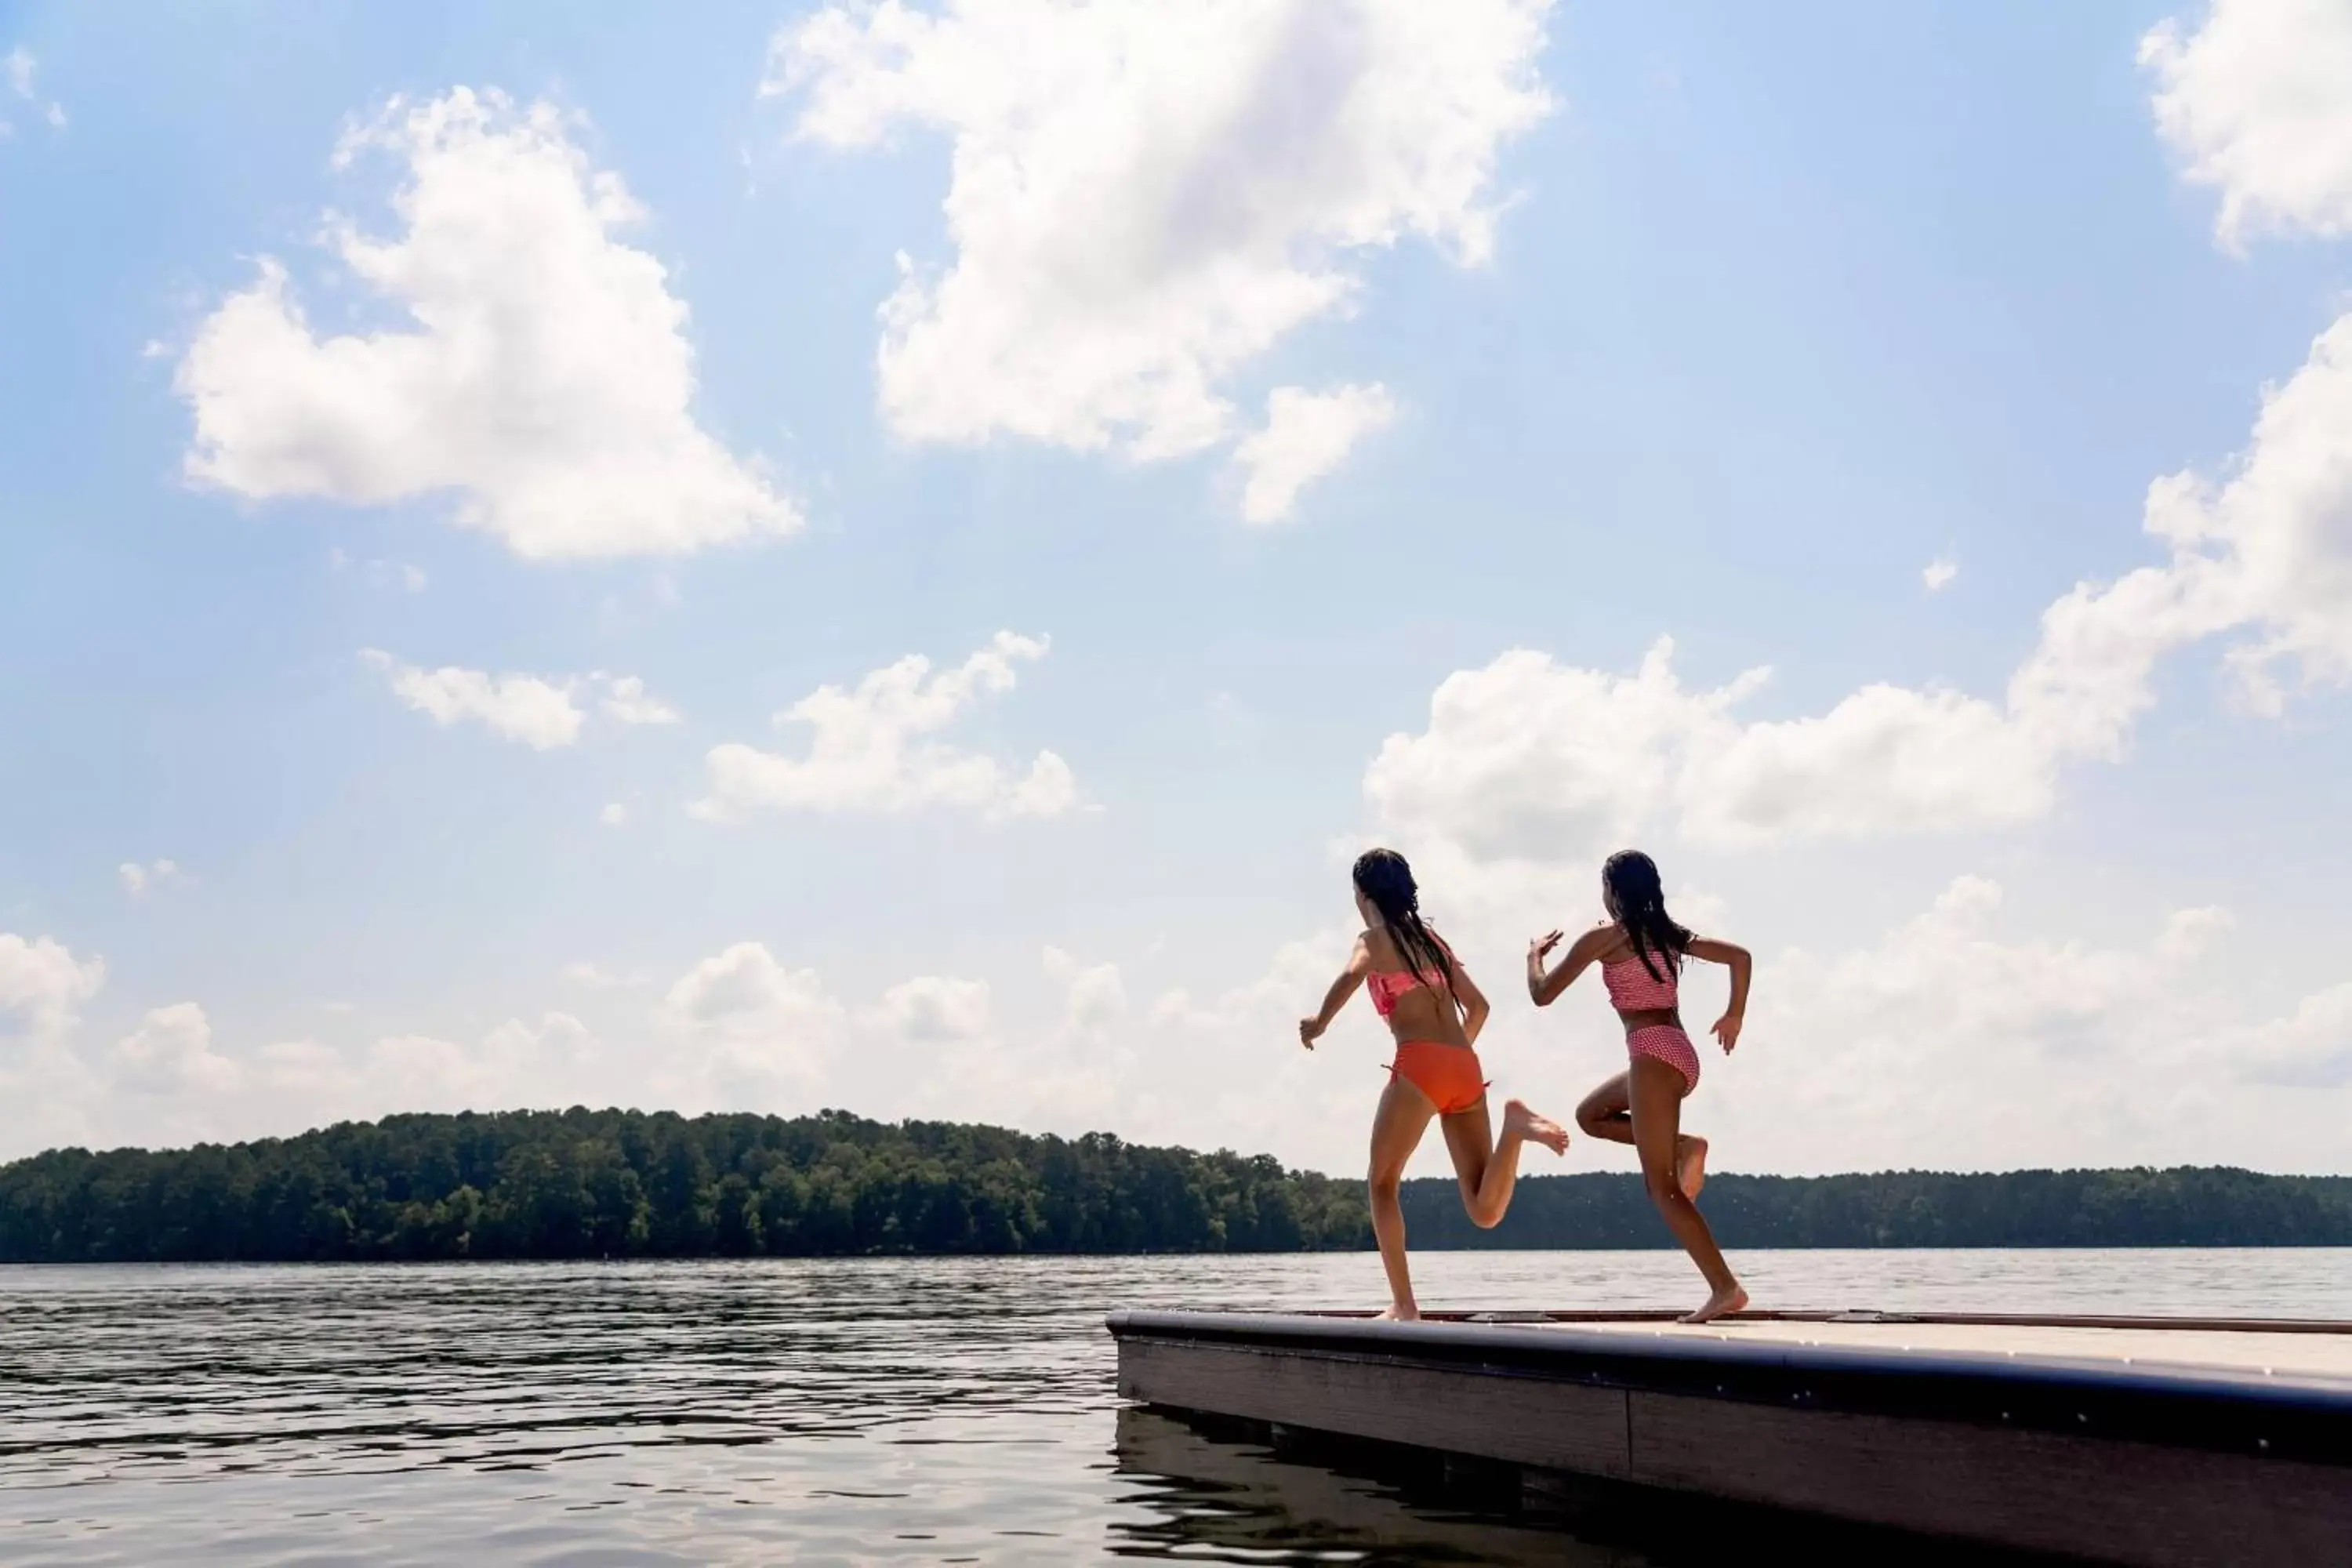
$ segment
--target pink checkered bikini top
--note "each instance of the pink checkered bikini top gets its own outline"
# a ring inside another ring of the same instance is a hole
[[[1620,1013],[1677,1007],[1678,973],[1674,961],[1653,951],[1649,959],[1664,978],[1654,978],[1637,954],[1602,963],[1602,977],[1612,1005]]]

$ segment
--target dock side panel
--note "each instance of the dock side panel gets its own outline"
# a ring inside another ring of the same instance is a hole
[[[1782,1409],[1681,1395],[1635,1392],[1628,1395],[1633,1479],[1642,1483],[2020,1548],[2158,1568],[2271,1568],[2283,1563],[2352,1563],[2352,1469],[2121,1441],[1881,1415]]]
[[[1628,1397],[1624,1392],[1506,1373],[1420,1366],[1386,1359],[1129,1337],[1119,1342],[1118,1387],[1121,1394],[1146,1404],[1252,1419],[1615,1479],[1629,1479]]]

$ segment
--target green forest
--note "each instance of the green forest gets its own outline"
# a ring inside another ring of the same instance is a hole
[[[328,1261],[958,1254],[1276,1251],[1370,1247],[1361,1182],[1286,1170],[1271,1158],[1133,1145],[1104,1133],[1067,1140],[950,1122],[878,1123],[839,1111],[793,1118],[575,1110],[395,1117],[247,1143],[158,1152],[57,1150],[0,1167],[0,1262]],[[1963,1174],[1902,1173],[1802,1178],[1717,1175],[1703,1202],[1725,1245],[1735,1247],[2352,1245],[2352,1178],[2280,1177],[2233,1170],[2181,1168]],[[1492,1232],[1470,1226],[1447,1179],[1408,1183],[1404,1204],[1416,1247],[1655,1247],[1671,1244],[1631,1173],[1523,1178],[1509,1217]]]

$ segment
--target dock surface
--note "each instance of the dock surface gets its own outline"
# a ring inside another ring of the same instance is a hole
[[[1114,1313],[1122,1394],[1143,1404],[1388,1443],[1651,1490],[1809,1513],[1959,1541],[2147,1568],[2193,1564],[2352,1564],[2352,1324],[2243,1321],[1754,1313],[1696,1328],[1662,1314],[1494,1313],[1402,1325],[1348,1315],[1138,1312]]]
[[[1643,1321],[1544,1320],[1528,1326],[1571,1326],[1587,1331],[1711,1343],[1847,1349],[1902,1354],[1941,1354],[2139,1368],[2157,1373],[2248,1375],[2352,1388],[2352,1325],[2242,1321],[2225,1324],[2120,1319],[2072,1321],[2058,1320],[1884,1319],[1818,1316],[1799,1318],[1754,1318],[1706,1325]]]

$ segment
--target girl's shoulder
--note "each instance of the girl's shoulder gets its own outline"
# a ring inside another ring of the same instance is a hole
[[[1604,921],[1592,927],[1579,939],[1579,944],[1593,961],[1606,963],[1632,954],[1633,948],[1622,925],[1614,921]]]

